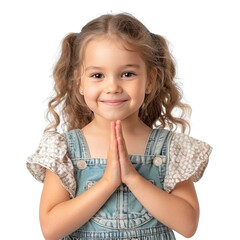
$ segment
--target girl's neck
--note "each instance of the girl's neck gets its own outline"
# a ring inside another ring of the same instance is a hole
[[[134,121],[124,120],[121,121],[122,128],[124,133],[133,134],[134,134],[144,129],[149,128],[149,127],[144,124],[139,118],[136,118]],[[103,134],[108,134],[109,136],[110,130],[110,123],[111,121],[99,119],[94,118],[92,122],[88,124],[85,128],[86,129],[91,130],[89,129],[94,129],[95,132],[100,132]]]

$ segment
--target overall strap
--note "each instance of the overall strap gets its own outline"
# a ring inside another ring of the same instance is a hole
[[[63,134],[66,139],[68,143],[68,147],[70,158],[73,159],[89,158],[89,155],[86,143],[84,137],[79,129],[74,129],[70,131]]]
[[[154,136],[154,141],[153,143],[150,151],[151,155],[162,155],[166,156],[167,152],[165,149],[167,149],[168,141],[171,134],[172,133],[168,130],[164,129],[153,129],[157,132],[156,133]]]

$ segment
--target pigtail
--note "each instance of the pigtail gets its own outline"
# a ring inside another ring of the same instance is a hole
[[[154,58],[153,62],[151,63],[157,71],[157,75],[155,81],[153,85],[152,92],[146,96],[144,105],[140,112],[141,118],[148,126],[152,126],[159,127],[157,123],[159,120],[161,129],[168,126],[170,130],[177,128],[178,124],[182,127],[182,132],[186,132],[187,128],[190,133],[190,126],[189,121],[185,120],[186,116],[191,114],[191,107],[188,105],[181,102],[182,98],[182,93],[176,82],[174,80],[176,73],[175,66],[173,58],[170,53],[166,41],[162,36],[155,34],[151,33],[150,35],[154,43],[154,48],[153,52]],[[180,110],[181,113],[179,117],[175,117],[173,112],[177,109]]]
[[[49,101],[48,106],[48,111],[46,115],[47,118],[50,123],[50,125],[43,131],[46,131],[52,128],[55,130],[60,123],[60,118],[56,110],[57,107],[65,100],[66,100],[66,96],[70,94],[72,87],[73,89],[73,71],[74,67],[73,64],[75,56],[74,55],[74,42],[76,39],[76,35],[75,33],[71,33],[65,37],[62,43],[62,50],[61,55],[57,63],[54,68],[53,75],[55,82],[54,88],[56,96],[55,96]],[[52,123],[49,119],[49,114],[53,114],[54,120]],[[65,104],[66,106],[66,101]]]
[[[165,119],[171,130],[175,126],[180,125],[182,129],[182,132],[186,132],[187,129],[190,133],[190,125],[186,118],[191,115],[191,107],[187,104],[183,104],[182,99],[183,93],[178,85],[175,81],[176,70],[174,62],[169,50],[165,39],[161,35],[156,35],[159,41],[161,47],[160,50],[160,55],[162,55],[162,61],[163,69],[162,78],[164,79],[164,83],[160,91],[160,95],[162,95],[162,103],[166,119]],[[180,117],[174,117],[173,112],[176,108],[181,111]]]

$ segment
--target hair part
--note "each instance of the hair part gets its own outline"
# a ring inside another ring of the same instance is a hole
[[[79,34],[71,33],[66,36],[62,43],[62,50],[61,55],[54,68],[53,75],[55,83],[54,87],[55,95],[48,103],[48,111],[46,116],[50,124],[44,131],[52,129],[56,130],[61,121],[60,116],[63,118],[63,127],[67,128],[67,131],[78,128],[82,128],[92,121],[94,117],[93,113],[88,107],[79,91],[79,87],[81,79],[81,68],[83,64],[84,51],[88,42],[101,36],[115,36],[133,50],[139,53],[146,65],[147,69],[148,78],[151,83],[151,90],[150,94],[146,94],[144,101],[139,111],[139,118],[147,125],[152,128],[153,127],[163,128],[167,127],[171,130],[175,130],[180,126],[182,132],[190,131],[190,125],[186,118],[191,112],[191,107],[187,104],[182,103],[182,93],[180,88],[174,80],[176,73],[175,65],[172,57],[169,51],[166,40],[160,35],[150,33],[144,25],[134,17],[129,14],[123,13],[114,15],[110,14],[103,15],[91,21],[83,27]],[[175,109],[181,110],[181,116],[177,117],[173,113]],[[54,120],[49,120],[50,113],[54,118]],[[60,108],[60,114],[57,113],[57,108]]]

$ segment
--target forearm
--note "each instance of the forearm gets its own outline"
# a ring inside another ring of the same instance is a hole
[[[192,236],[196,230],[198,223],[198,209],[194,209],[192,205],[185,200],[177,196],[168,193],[157,187],[141,176],[137,175],[127,184],[129,188],[135,196],[148,211],[157,219],[165,225],[185,236],[188,237]]]
[[[102,206],[112,194],[116,190],[108,184],[108,182],[102,179],[87,191],[72,199],[61,203],[57,205],[49,211],[44,220],[44,225],[42,222],[42,229],[45,234],[44,235],[47,240],[56,240],[70,234],[76,230],[88,221]]]

